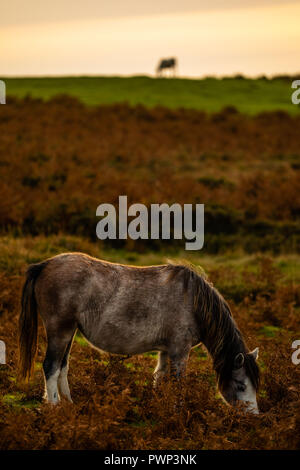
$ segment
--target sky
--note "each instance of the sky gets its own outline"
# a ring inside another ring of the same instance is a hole
[[[178,76],[200,77],[210,75],[231,75],[239,73],[249,76],[283,74],[295,74],[300,72],[300,0],[184,0],[154,0],[150,1],[130,0],[87,0],[83,1],[63,0],[42,1],[38,0],[10,0],[1,5],[0,26],[0,76],[87,75],[153,75],[159,59],[165,57],[178,57]]]

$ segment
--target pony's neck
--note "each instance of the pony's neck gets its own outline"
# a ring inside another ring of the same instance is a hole
[[[212,302],[210,311],[203,312],[200,329],[201,333],[201,340],[211,356],[213,360],[214,368],[218,376],[223,375],[231,374],[234,359],[237,354],[241,352],[246,353],[247,349],[241,333],[238,328],[232,316],[229,308],[226,302],[220,297],[214,302]],[[218,293],[214,293],[214,295],[218,295]]]
[[[207,349],[212,358],[215,371],[219,374],[222,369],[228,367],[232,370],[234,358],[238,353],[247,351],[245,345],[241,335],[237,327],[234,332],[230,334],[225,334],[221,339],[219,336],[215,338],[211,337],[207,340],[204,340],[203,343]]]

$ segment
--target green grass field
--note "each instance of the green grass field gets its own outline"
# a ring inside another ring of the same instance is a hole
[[[249,114],[280,110],[293,114],[299,113],[300,107],[292,104],[291,99],[292,90],[291,85],[293,79],[266,79],[230,78],[180,79],[152,78],[144,76],[137,76],[133,77],[69,77],[37,78],[6,78],[7,95],[21,98],[27,95],[41,98],[46,100],[56,95],[65,94],[75,96],[88,105],[110,104],[126,102],[132,105],[142,104],[148,107],[161,106],[172,108],[192,108],[209,112],[216,112],[227,106],[235,106],[239,111]]]

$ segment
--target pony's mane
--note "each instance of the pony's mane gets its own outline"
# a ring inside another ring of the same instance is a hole
[[[201,340],[211,355],[213,360],[214,368],[217,374],[218,383],[221,388],[226,387],[232,377],[232,371],[234,367],[234,359],[238,353],[243,353],[244,357],[244,365],[246,373],[257,391],[259,384],[259,369],[254,358],[249,352],[242,335],[234,320],[229,306],[223,297],[218,291],[205,277],[204,270],[200,270],[189,264],[176,264],[169,262],[167,266],[170,272],[169,279],[170,280],[180,275],[182,281],[185,294],[191,293],[193,302],[194,311],[199,325]]]

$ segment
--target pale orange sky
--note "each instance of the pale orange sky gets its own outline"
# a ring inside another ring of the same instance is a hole
[[[199,0],[173,1],[169,0],[146,2],[112,0],[108,2],[89,0],[76,2],[68,0],[45,2],[38,0],[11,0],[1,5],[0,30],[0,76],[36,75],[137,74],[153,74],[157,62],[160,57],[177,56],[179,63],[179,76],[226,75],[240,73],[252,76],[262,74],[295,73],[300,72],[300,1],[266,0],[255,1],[217,0],[203,1]]]

